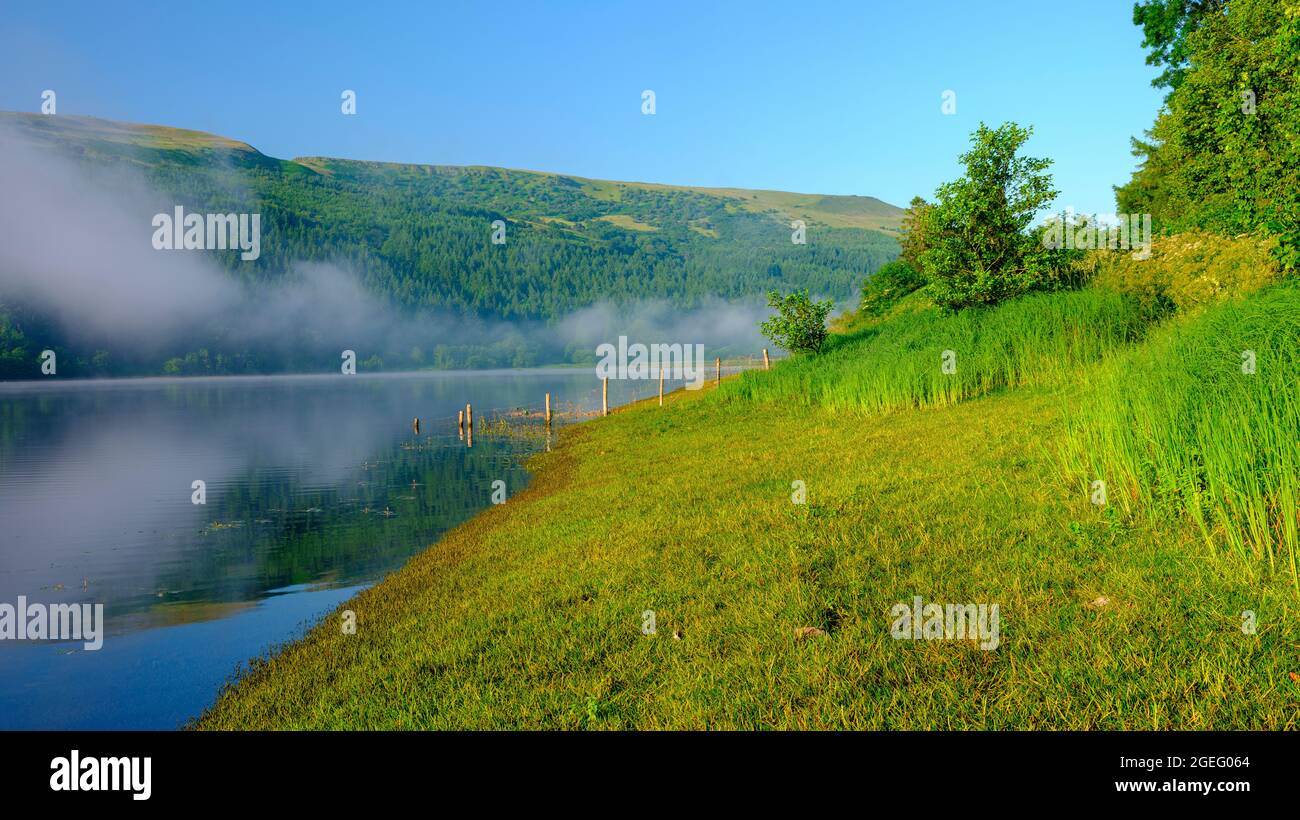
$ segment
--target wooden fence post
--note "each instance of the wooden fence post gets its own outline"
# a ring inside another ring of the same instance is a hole
[[[764,348],[763,351],[764,371],[770,369],[770,362],[769,358],[768,349]]]
[[[602,416],[608,416],[608,378],[604,378],[602,386]]]
[[[715,359],[715,384],[720,384],[720,357]]]
[[[551,395],[548,391],[545,395],[545,421],[547,426],[549,427],[552,421],[551,402]]]
[[[660,365],[659,382],[659,406],[663,407],[664,371],[662,364]]]

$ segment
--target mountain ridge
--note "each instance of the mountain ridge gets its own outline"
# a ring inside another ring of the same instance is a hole
[[[359,159],[321,155],[301,155],[285,159],[266,154],[247,142],[211,132],[163,125],[109,119],[85,115],[46,115],[23,112],[0,111],[0,123],[12,122],[37,132],[58,133],[61,138],[99,139],[148,148],[220,150],[248,153],[272,162],[291,163],[318,173],[330,173],[330,167],[342,163],[402,171],[422,170],[455,173],[486,172],[529,175],[575,181],[597,192],[613,187],[688,192],[739,200],[754,212],[762,212],[754,206],[764,206],[767,211],[781,211],[782,215],[836,227],[852,227],[896,233],[901,223],[904,209],[873,196],[798,192],[767,188],[750,188],[664,183],[641,180],[612,180],[559,171],[476,164],[464,165]]]

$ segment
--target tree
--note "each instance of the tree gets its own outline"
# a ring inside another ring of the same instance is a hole
[[[916,196],[911,201],[903,216],[902,223],[902,236],[899,241],[901,248],[900,259],[915,270],[920,271],[921,267],[921,258],[927,246],[927,238],[924,232],[924,214],[929,205],[922,197]]]
[[[1133,7],[1133,23],[1142,27],[1144,36],[1142,47],[1152,49],[1145,60],[1149,66],[1165,66],[1165,70],[1151,82],[1153,86],[1175,89],[1182,83],[1190,58],[1189,35],[1198,28],[1208,14],[1222,14],[1228,0],[1142,0]]]
[[[1145,160],[1128,184],[1115,189],[1120,211],[1151,212],[1164,230],[1204,229],[1228,235],[1263,232],[1281,237],[1277,252],[1283,266],[1300,267],[1300,4],[1294,0],[1231,0],[1229,13],[1206,14],[1180,43],[1187,65],[1151,130],[1151,142],[1134,141]]]
[[[1118,214],[1151,214],[1155,224],[1163,226],[1177,214],[1177,205],[1171,201],[1177,194],[1172,188],[1173,166],[1173,151],[1166,149],[1153,130],[1148,132],[1148,140],[1131,138],[1131,154],[1139,160],[1139,165],[1129,182],[1121,186],[1114,186]]]
[[[819,352],[827,336],[826,319],[833,306],[833,301],[811,302],[807,290],[797,291],[784,297],[777,291],[773,290],[768,293],[768,306],[779,312],[765,321],[760,326],[760,331],[776,345],[792,352]]]
[[[1017,156],[1032,130],[1009,122],[993,130],[982,123],[972,135],[972,149],[959,157],[967,172],[961,179],[941,185],[936,191],[936,201],[917,212],[917,224],[926,244],[919,261],[935,302],[954,311],[979,304],[990,305],[1033,290],[1057,288],[1063,283],[1073,253],[1045,246],[1040,230],[1030,230],[1036,215],[1050,204],[1057,194],[1046,171],[1051,160]]]

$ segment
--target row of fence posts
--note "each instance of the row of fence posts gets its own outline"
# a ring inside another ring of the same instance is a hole
[[[608,377],[602,380],[602,416],[608,416]],[[659,380],[658,403],[662,408],[664,399],[664,369],[661,365],[659,372]],[[721,368],[720,357],[715,357],[715,384],[720,384],[721,376]],[[768,350],[763,348],[764,370],[770,370],[770,360]],[[548,395],[548,420],[549,418],[549,393]]]
[[[458,412],[458,434],[471,448],[473,443],[473,412],[471,403],[467,403],[464,410]],[[602,380],[602,416],[607,416],[609,411],[608,402],[608,377]],[[545,395],[545,422],[549,432],[552,421],[551,395],[548,391]],[[664,400],[664,369],[661,365],[659,375],[658,403],[662,408]],[[721,364],[720,357],[715,357],[715,385],[720,385],[721,375]],[[764,370],[770,370],[770,360],[768,350],[763,348],[763,362]],[[413,421],[414,432],[418,436],[421,422],[417,416]]]

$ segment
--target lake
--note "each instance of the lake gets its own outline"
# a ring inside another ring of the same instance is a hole
[[[504,481],[509,496],[529,481],[521,462],[552,441],[535,423],[549,390],[560,425],[600,407],[600,384],[591,368],[508,371],[0,383],[0,602],[102,603],[107,623],[102,648],[87,652],[81,642],[0,640],[0,729],[177,728],[204,709],[239,665],[298,635],[347,598],[399,567],[445,532],[492,502],[493,482]],[[657,382],[610,381],[611,406],[656,394]],[[477,431],[471,448],[457,432],[456,413],[473,402]],[[483,425],[498,416],[533,432],[513,435],[488,435]],[[206,504],[193,503],[194,481],[205,482]]]

